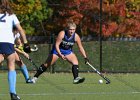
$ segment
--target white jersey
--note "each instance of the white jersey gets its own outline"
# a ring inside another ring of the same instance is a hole
[[[8,14],[0,14],[0,42],[3,42],[10,43],[14,44],[14,39],[15,41],[14,37],[13,28],[14,25],[19,24],[19,20],[17,18],[15,14],[10,15]]]

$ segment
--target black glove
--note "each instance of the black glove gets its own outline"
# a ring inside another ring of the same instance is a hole
[[[89,59],[88,58],[84,58],[85,59],[85,63],[86,65],[88,61],[89,63]]]
[[[29,44],[27,43],[25,43],[23,48],[24,52],[29,53],[31,53],[31,49]]]

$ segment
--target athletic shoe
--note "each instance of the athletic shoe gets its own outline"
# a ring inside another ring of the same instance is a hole
[[[30,78],[26,80],[27,85],[28,84],[32,84],[33,82]]]
[[[10,92],[11,98],[11,100],[20,100],[20,98],[17,94],[11,93]]]
[[[82,83],[84,82],[85,78],[78,77],[73,80],[73,84],[77,84]]]
[[[36,83],[37,79],[37,77],[34,77],[30,80],[34,83]]]

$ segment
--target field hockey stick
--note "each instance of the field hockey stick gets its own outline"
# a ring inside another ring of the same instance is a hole
[[[31,62],[36,69],[36,72],[38,70],[38,66],[37,65],[31,58],[27,59]],[[46,80],[45,76],[43,79],[44,80]]]
[[[101,73],[94,67],[88,62],[85,63],[88,65],[98,74],[105,80],[106,80],[106,84],[110,84],[112,82],[110,80]]]
[[[34,52],[38,51],[38,46],[36,45],[35,44],[33,48],[31,48],[31,51]]]
[[[39,46],[35,45],[34,46],[30,48],[31,53],[32,52],[34,52],[38,51],[38,47]],[[16,48],[20,50],[20,51],[24,51],[23,48],[23,46],[16,46],[18,47],[14,47]]]
[[[37,71],[38,67],[35,63],[31,58],[27,59],[31,62],[36,69]]]

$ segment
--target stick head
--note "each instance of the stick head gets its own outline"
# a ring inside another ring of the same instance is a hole
[[[86,63],[84,64],[89,65],[89,62],[87,61],[84,62]]]
[[[85,60],[85,64],[88,64],[89,63],[89,59],[88,58],[84,58]]]
[[[108,81],[107,80],[106,84],[110,84],[112,82]]]
[[[35,44],[33,48],[31,48],[32,53],[33,52],[38,51],[38,46],[36,45]]]

